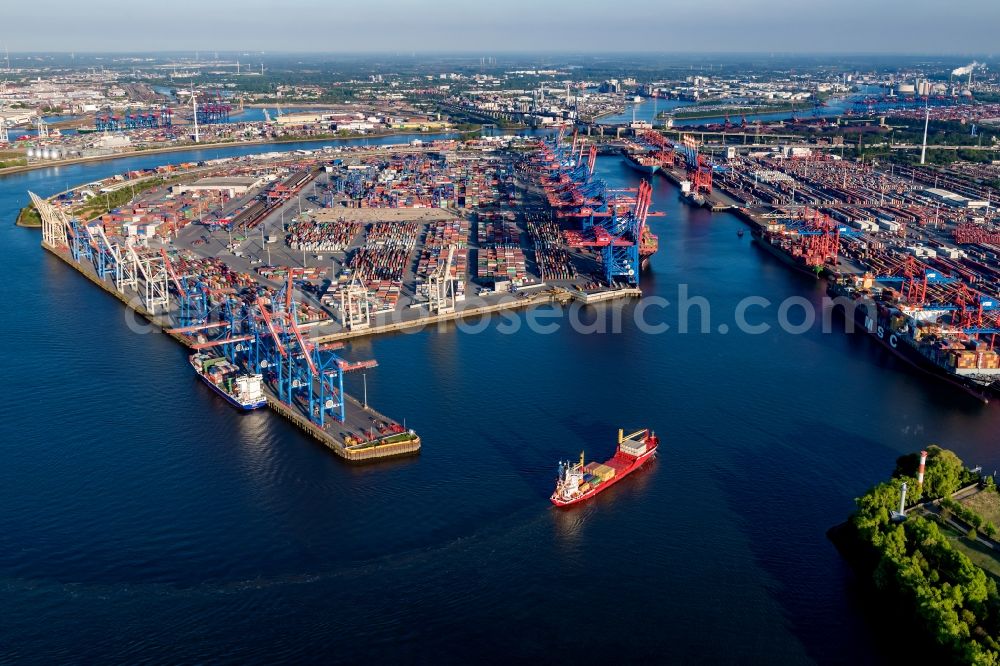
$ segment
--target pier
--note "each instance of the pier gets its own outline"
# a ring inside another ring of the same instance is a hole
[[[740,206],[734,199],[714,189],[711,193],[702,194],[705,200],[705,204],[701,207],[707,208],[713,212],[722,212],[736,209]],[[676,186],[680,187],[682,182],[687,180],[685,173],[675,167],[671,167],[661,166],[659,172]]]
[[[637,288],[608,289],[603,291],[590,293],[579,290],[569,290],[561,288],[552,288],[524,298],[505,297],[499,303],[466,308],[452,312],[423,315],[417,318],[380,324],[371,327],[354,330],[348,329],[316,337],[316,342],[321,343],[343,341],[360,337],[374,336],[425,327],[431,325],[490,315],[501,312],[527,308],[552,303],[564,303],[575,301],[588,305],[620,299],[641,298],[642,292]]]
[[[347,440],[351,433],[362,433],[371,429],[375,423],[398,425],[396,422],[347,394],[343,395],[346,417],[344,422],[321,428],[304,415],[301,410],[280,400],[271,386],[265,386],[268,408],[290,421],[304,432],[345,460],[352,462],[364,462],[419,453],[421,446],[420,437],[410,429],[383,437],[373,438],[368,441],[352,443]],[[110,282],[99,277],[91,264],[74,261],[67,247],[58,247],[43,240],[42,247],[106,292],[119,300],[127,307],[141,316],[164,333],[186,347],[191,349],[192,341],[188,336],[170,332],[171,322],[168,314],[154,314],[146,308],[139,293],[120,291]],[[43,224],[49,222],[43,212]]]

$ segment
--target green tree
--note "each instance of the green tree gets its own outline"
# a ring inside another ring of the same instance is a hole
[[[963,474],[964,466],[962,462],[954,452],[931,445],[928,449],[928,455],[923,490],[925,495],[932,498],[948,497],[959,488]]]
[[[905,478],[895,478],[875,487],[857,501],[857,510],[851,520],[858,538],[871,548],[873,557],[862,559],[876,588],[911,610],[920,632],[941,648],[945,663],[1000,666],[1000,599],[996,582],[959,550],[939,527],[937,518],[911,514],[904,523],[890,521],[891,511],[898,506],[900,487]],[[935,447],[929,453],[928,476],[931,493],[951,494],[968,475],[956,455]],[[950,513],[973,527],[968,536],[975,538],[977,528],[993,532],[997,528],[969,508],[945,496],[941,501],[942,513]],[[897,467],[896,476],[909,472],[908,457],[903,457]]]

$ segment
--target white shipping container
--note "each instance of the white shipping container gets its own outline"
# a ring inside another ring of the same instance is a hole
[[[627,440],[621,444],[621,450],[626,453],[637,457],[643,455],[647,450],[645,442],[636,442],[631,440]]]

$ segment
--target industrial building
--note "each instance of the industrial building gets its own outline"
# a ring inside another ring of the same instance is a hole
[[[190,183],[184,183],[173,186],[170,190],[176,194],[205,191],[220,191],[227,192],[230,197],[241,195],[262,185],[265,179],[252,176],[232,176],[230,177],[205,177]]]
[[[982,200],[973,200],[950,191],[938,188],[928,188],[923,191],[930,198],[940,203],[956,208],[961,208],[974,209],[985,208],[989,205],[988,201]]]

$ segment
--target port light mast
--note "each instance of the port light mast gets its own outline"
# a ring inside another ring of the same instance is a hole
[[[925,165],[929,123],[929,104],[925,106],[925,124],[923,133],[923,137],[920,160],[921,165]]]
[[[191,95],[192,99],[192,105],[194,128],[194,139],[195,143],[200,143],[199,131],[198,124],[198,111],[195,91],[192,85]]]

